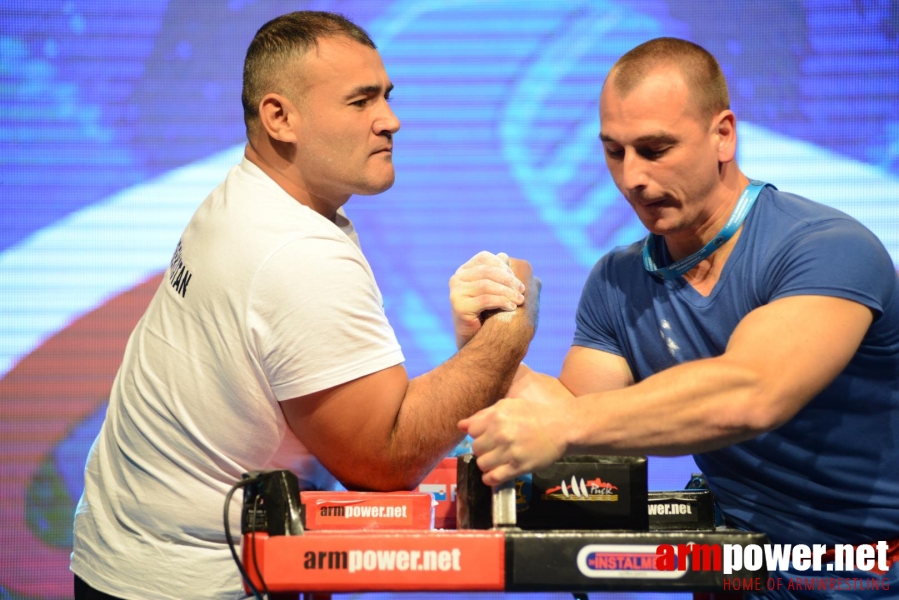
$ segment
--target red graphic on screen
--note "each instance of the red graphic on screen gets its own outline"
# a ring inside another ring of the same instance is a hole
[[[29,486],[57,445],[74,427],[106,402],[129,335],[146,308],[161,279],[161,275],[157,275],[81,317],[46,341],[17,364],[0,382],[0,501],[0,585],[11,593],[34,597],[71,598],[74,578],[68,569],[71,548],[48,544],[38,536],[26,518]]]

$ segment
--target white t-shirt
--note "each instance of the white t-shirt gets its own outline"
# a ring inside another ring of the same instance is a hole
[[[238,572],[226,544],[222,518],[225,495],[242,474],[255,469],[289,468],[299,475],[302,487],[332,490],[336,482],[307,451],[289,428],[277,402],[322,390],[401,363],[405,359],[383,311],[382,297],[350,223],[341,213],[335,224],[295,200],[246,158],[201,205],[184,232],[160,287],[130,338],[112,390],[106,419],[89,455],[85,471],[85,490],[77,509],[71,569],[95,589],[124,598],[194,600],[243,598]],[[239,538],[241,493],[236,493],[231,507],[231,534]]]

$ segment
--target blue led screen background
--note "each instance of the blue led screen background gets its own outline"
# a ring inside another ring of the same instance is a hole
[[[607,175],[599,146],[596,101],[604,75],[617,57],[642,41],[662,35],[685,37],[710,49],[723,65],[740,125],[739,162],[748,175],[840,208],[871,227],[899,265],[899,3],[894,0],[758,1],[569,0],[556,2],[481,0],[160,1],[127,3],[99,0],[0,2],[0,477],[0,598],[57,599],[71,597],[71,576],[67,570],[73,509],[81,491],[83,462],[98,429],[127,337],[142,312],[192,212],[242,154],[240,83],[243,54],[257,27],[278,14],[302,8],[340,11],[366,28],[377,43],[395,87],[393,107],[403,124],[395,145],[396,185],[381,196],[353,198],[347,208],[377,277],[412,376],[425,372],[453,354],[446,281],[459,265],[481,249],[530,259],[544,286],[540,328],[526,360],[533,368],[557,375],[573,334],[575,305],[590,266],[608,249],[641,238],[645,233]],[[652,489],[681,489],[696,466],[688,458],[650,460]]]

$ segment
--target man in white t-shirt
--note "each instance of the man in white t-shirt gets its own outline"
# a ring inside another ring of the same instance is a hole
[[[340,16],[316,12],[296,12],[264,24],[249,47],[245,64],[243,98],[248,139],[244,158],[202,204],[182,234],[159,289],[131,337],[111,393],[107,417],[87,459],[84,494],[76,511],[73,559],[76,599],[234,599],[243,597],[240,579],[226,543],[221,515],[227,491],[249,470],[282,468],[294,470],[305,488],[329,489],[340,483],[356,490],[412,489],[461,439],[456,423],[503,396],[535,330],[539,290],[526,263],[481,253],[454,274],[451,288],[457,339],[462,349],[442,366],[410,381],[402,364],[404,357],[383,311],[381,296],[352,226],[341,210],[352,194],[382,193],[393,184],[392,140],[400,125],[387,103],[392,86],[377,51],[365,32]],[[478,320],[484,309],[506,309],[506,318]],[[231,510],[232,527],[239,530],[239,506]]]

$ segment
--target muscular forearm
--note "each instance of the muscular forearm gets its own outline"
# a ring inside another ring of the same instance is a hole
[[[565,454],[594,454],[607,455],[680,454],[706,450],[751,437],[745,424],[728,418],[728,414],[714,408],[726,402],[735,413],[750,403],[753,376],[735,371],[728,373],[714,365],[703,365],[698,361],[668,371],[630,387],[587,394],[575,397],[557,380],[539,379],[519,396],[503,399],[494,406],[460,422],[460,427],[475,437],[473,447],[486,484],[493,485],[517,475],[544,467]],[[681,371],[680,376],[668,377],[676,371]]]
[[[458,421],[494,403],[505,394],[534,334],[539,306],[540,281],[533,276],[528,262],[511,259],[506,264],[492,256],[480,255],[454,276],[454,320],[462,312],[478,322],[467,329],[471,339],[458,353],[436,369],[410,381],[402,364],[385,369],[296,401],[282,403],[291,426],[305,444],[347,488],[377,490],[411,489],[463,438],[457,426]],[[493,310],[503,310],[498,315],[483,317]],[[468,306],[467,310],[457,311],[459,302]]]
[[[401,465],[421,478],[444,456],[456,446],[464,435],[457,428],[458,421],[495,402],[507,392],[520,362],[524,357],[534,330],[533,323],[525,308],[518,308],[511,319],[490,318],[472,339],[455,355],[439,367],[410,381],[392,432],[390,442],[390,454],[394,465]]]
[[[785,422],[805,403],[804,397],[778,403],[759,372],[722,357],[685,363],[659,373],[636,385],[616,390],[580,396],[571,402],[570,423],[571,427],[567,453],[679,455],[707,451],[750,439]]]

